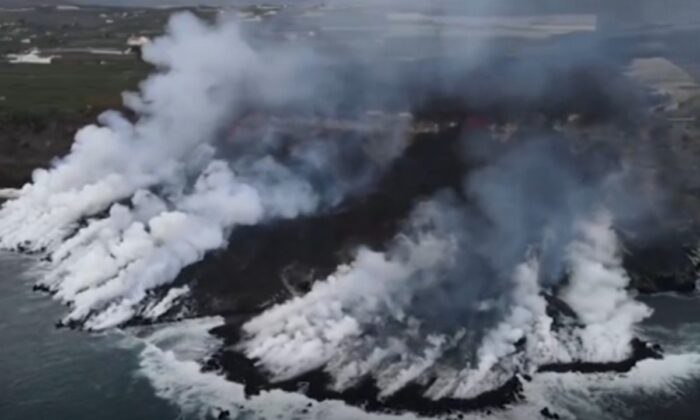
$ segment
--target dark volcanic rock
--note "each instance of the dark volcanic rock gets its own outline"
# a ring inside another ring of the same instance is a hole
[[[613,362],[591,362],[577,361],[569,363],[558,363],[541,366],[538,370],[540,372],[557,372],[561,373],[568,372],[591,373],[616,372],[622,373],[630,371],[638,362],[648,359],[659,359],[663,357],[661,350],[658,346],[651,345],[639,339],[633,339],[631,343],[632,352],[628,358],[624,360]]]
[[[441,132],[419,134],[412,142],[406,153],[396,161],[373,191],[366,196],[352,199],[340,207],[324,213],[288,220],[281,220],[268,224],[236,228],[231,237],[227,249],[210,256],[205,260],[186,269],[180,275],[177,282],[186,282],[195,278],[196,286],[193,291],[197,313],[203,315],[245,313],[258,310],[264,305],[289,296],[284,277],[295,276],[292,282],[299,284],[327,276],[359,245],[380,248],[397,233],[403,221],[418,200],[444,188],[459,191],[464,168],[459,159],[458,146],[460,127],[454,127]]]
[[[569,305],[558,297],[550,293],[542,294],[547,303],[546,312],[553,321],[552,327],[555,332],[565,328],[572,327],[577,327],[581,325],[577,315]]]
[[[556,420],[560,419],[560,417],[557,413],[553,412],[547,407],[544,407],[540,412],[540,413],[544,418],[548,419],[552,419]]]
[[[273,383],[268,381],[252,361],[240,353],[229,350],[220,355],[218,359],[228,379],[245,385],[246,394],[255,395],[264,390],[279,389],[291,392],[300,392],[317,401],[332,400],[343,401],[351,405],[359,406],[368,411],[381,412],[411,412],[427,416],[469,412],[481,410],[503,408],[522,399],[522,382],[518,376],[514,376],[500,387],[469,399],[444,398],[439,400],[432,400],[425,397],[424,393],[430,384],[410,384],[388,398],[379,398],[380,391],[372,379],[368,378],[346,391],[338,392],[329,389],[330,377],[321,369],[309,372],[291,380]]]
[[[368,378],[352,388],[342,392],[329,390],[330,378],[322,369],[309,372],[290,380],[279,382],[270,382],[253,360],[234,350],[221,351],[215,358],[217,369],[221,369],[229,380],[244,384],[246,395],[256,395],[264,390],[279,389],[291,392],[300,392],[317,401],[332,400],[343,401],[351,405],[359,406],[368,411],[387,412],[411,412],[423,415],[439,415],[469,412],[491,409],[501,409],[522,399],[523,384],[520,376],[514,376],[500,387],[484,393],[474,398],[466,399],[445,398],[438,400],[432,400],[424,397],[424,393],[431,383],[421,384],[412,383],[390,397],[383,399],[379,398],[380,391],[372,379]],[[632,353],[627,359],[615,362],[577,362],[546,365],[539,368],[537,372],[569,372],[592,373],[615,372],[621,373],[628,372],[639,362],[646,359],[657,359],[662,357],[661,349],[636,339],[632,343]],[[541,413],[546,418],[560,418],[557,414],[545,408]],[[522,376],[525,381],[532,380],[527,376]]]
[[[532,381],[531,375],[515,375],[501,386],[470,399],[445,398],[438,400],[432,400],[424,396],[425,392],[431,384],[430,380],[419,383],[411,383],[389,398],[379,398],[380,391],[373,379],[368,377],[348,390],[338,392],[330,389],[331,377],[321,368],[317,369],[288,380],[272,383],[257,363],[236,349],[236,345],[240,340],[241,326],[247,318],[245,314],[234,317],[230,317],[225,324],[213,330],[212,334],[225,338],[227,345],[209,361],[205,369],[221,371],[226,375],[227,379],[244,385],[246,395],[256,395],[265,390],[276,389],[301,393],[317,401],[338,400],[370,411],[385,412],[411,412],[423,415],[440,415],[499,409],[518,402],[523,398],[523,381]],[[636,339],[631,342],[632,352],[625,360],[605,362],[594,362],[576,361],[568,363],[558,363],[541,366],[536,372],[578,372],[582,373],[627,372],[642,360],[662,358],[661,348]],[[545,297],[548,303],[547,312],[561,328],[569,328],[581,324],[575,313],[564,301],[547,294]],[[542,417],[554,419],[560,416],[546,408],[541,411]],[[523,348],[525,340],[517,347]]]
[[[192,284],[193,295],[191,305],[196,315],[222,315],[226,317],[226,324],[214,330],[214,334],[224,339],[226,346],[207,364],[208,369],[221,370],[229,380],[244,384],[247,394],[252,395],[264,390],[277,389],[303,393],[316,400],[340,400],[373,411],[409,411],[427,415],[499,408],[518,401],[521,397],[522,385],[520,377],[515,376],[501,387],[468,400],[446,399],[434,402],[422,396],[428,384],[411,384],[390,398],[382,399],[374,381],[370,378],[343,393],[329,390],[330,378],[321,368],[287,381],[271,383],[256,363],[234,349],[240,338],[240,325],[270,305],[288,298],[295,292],[305,292],[314,280],[324,278],[335,270],[338,264],[349,260],[349,253],[360,244],[380,249],[395,235],[417,201],[443,189],[450,189],[460,196],[462,179],[468,168],[459,140],[471,131],[483,131],[485,123],[478,114],[476,120],[434,107],[432,118],[459,122],[436,132],[422,133],[412,140],[405,154],[397,160],[371,192],[365,196],[352,198],[339,207],[321,214],[235,229],[227,248],[184,270],[175,284]],[[632,354],[627,360],[604,363],[577,362],[542,366],[539,372],[627,372],[640,360],[660,357],[660,351],[640,341],[634,341]],[[590,174],[584,169],[581,176],[595,177],[599,167],[618,164],[606,148],[591,147],[578,155],[563,153],[589,170]],[[575,313],[563,302],[552,296],[546,296],[548,303],[548,312],[555,320],[555,328],[567,328],[577,323]]]

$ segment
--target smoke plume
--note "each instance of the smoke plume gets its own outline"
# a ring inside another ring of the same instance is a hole
[[[230,130],[258,109],[272,110],[293,107],[311,109],[311,98],[324,96],[324,76],[311,52],[300,48],[271,47],[255,49],[244,40],[236,21],[225,20],[215,25],[207,24],[187,13],[172,18],[165,34],[144,48],[143,58],[159,70],[141,84],[139,93],[124,94],[124,104],[136,114],[135,122],[115,111],[102,114],[98,125],[89,125],[78,132],[69,155],[56,160],[49,169],[38,169],[15,201],[8,202],[0,212],[0,242],[4,248],[46,253],[50,261],[49,272],[41,283],[73,308],[63,322],[84,324],[87,328],[101,329],[121,324],[142,312],[149,291],[171,282],[184,267],[202,259],[206,253],[225,246],[230,231],[239,225],[250,225],[277,218],[293,218],[336,203],[343,195],[363,186],[382,162],[368,158],[365,144],[315,140],[300,144],[284,142],[278,135],[265,134],[266,123],[256,128],[254,141],[246,140],[245,135],[234,145],[226,145]],[[368,163],[356,170],[352,182],[342,184],[339,179],[352,179],[338,172],[344,160],[353,153]],[[307,77],[308,68],[316,68],[314,79]],[[396,152],[386,151],[389,160]]]
[[[600,89],[599,58],[589,61],[595,90],[578,83],[579,65],[591,56],[566,53],[564,63],[550,57],[533,63],[513,60],[498,68],[479,65],[497,60],[484,54],[483,41],[474,41],[453,59],[448,57],[404,68],[405,60],[381,60],[382,48],[362,45],[337,53],[323,52],[309,44],[249,40],[234,19],[207,24],[186,13],[173,16],[165,35],[143,48],[143,58],[157,69],[135,92],[123,95],[132,117],[111,110],[78,132],[70,154],[35,172],[32,181],[0,209],[0,247],[46,255],[47,272],[40,284],[71,307],[63,323],[99,330],[123,325],[135,319],[156,321],[197,285],[171,284],[183,269],[226,247],[234,229],[334,211],[350,199],[366,195],[408,145],[407,133],[464,129],[456,153],[464,170],[462,179],[434,194],[416,197],[399,233],[380,246],[359,246],[331,275],[316,279],[308,292],[266,308],[245,323],[236,347],[275,383],[320,370],[328,374],[334,391],[345,391],[369,378],[376,383],[382,400],[413,384],[420,384],[427,399],[467,399],[498,388],[517,375],[533,375],[540,367],[558,363],[620,361],[630,356],[636,327],[651,311],[631,296],[614,227],[620,219],[634,216],[616,213],[627,201],[628,174],[614,153],[577,152],[562,133],[542,127],[550,123],[619,113],[617,92]],[[502,119],[545,119],[528,133],[495,139],[494,132],[509,130]],[[458,111],[443,112],[429,100],[449,96]],[[378,122],[366,113],[375,106],[394,114]],[[455,41],[439,34],[432,40],[444,48],[454,48]],[[427,123],[406,111],[429,108]],[[397,26],[414,15],[392,16]],[[494,118],[481,122],[479,113],[490,113]]]
[[[268,372],[273,382],[287,380],[320,368],[330,374],[335,391],[344,391],[369,377],[376,381],[381,397],[388,397],[412,383],[426,384],[426,398],[472,398],[500,386],[516,374],[531,374],[546,364],[622,360],[630,355],[635,325],[649,315],[649,309],[628,296],[629,279],[623,269],[610,214],[604,208],[620,174],[612,168],[606,173],[587,174],[590,162],[578,162],[555,142],[534,140],[513,147],[465,178],[463,198],[444,192],[418,205],[400,233],[383,252],[360,247],[351,263],[339,267],[333,275],[317,282],[309,293],[276,306],[247,322],[241,350]],[[564,314],[551,315],[545,295],[552,295],[569,305],[577,320],[559,329]]]

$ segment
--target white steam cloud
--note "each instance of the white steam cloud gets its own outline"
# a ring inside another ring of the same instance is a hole
[[[647,307],[632,300],[626,290],[628,279],[622,268],[611,219],[605,212],[575,222],[575,235],[563,256],[570,277],[569,285],[559,296],[571,305],[584,324],[557,331],[549,315],[541,284],[538,257],[525,255],[504,286],[505,309],[497,311],[493,309],[504,296],[486,296],[466,311],[479,322],[436,327],[423,311],[421,297],[436,289],[449,287],[450,275],[465,263],[458,234],[439,230],[425,230],[425,226],[439,225],[448,211],[439,201],[423,203],[415,212],[406,234],[399,236],[386,253],[360,249],[351,263],[340,267],[333,275],[315,284],[309,293],[278,305],[251,320],[243,328],[247,336],[240,348],[267,371],[273,381],[285,380],[316,369],[323,369],[332,376],[335,390],[345,390],[368,376],[375,379],[383,397],[390,396],[412,382],[431,384],[425,395],[431,399],[473,397],[499,386],[517,373],[533,374],[541,365],[561,362],[582,361],[617,361],[629,356],[635,325],[650,314]],[[445,318],[451,317],[450,308],[434,300],[432,311]],[[468,287],[464,286],[453,291],[465,306],[469,305]],[[479,282],[478,277],[470,278],[468,267],[460,283]],[[485,314],[496,311],[497,322],[486,322]]]
[[[275,306],[245,323],[239,348],[276,382],[321,368],[331,376],[331,387],[341,392],[371,377],[385,399],[413,382],[426,386],[426,398],[471,398],[500,386],[517,374],[532,374],[543,365],[576,361],[613,362],[629,356],[636,327],[651,311],[630,296],[610,213],[601,210],[597,185],[548,150],[549,144],[533,142],[506,153],[465,180],[463,201],[438,195],[416,206],[403,231],[382,251],[360,246],[351,262],[340,266],[327,278],[318,280],[308,293]],[[72,308],[63,321],[98,330],[121,325],[136,317],[159,319],[189,292],[187,285],[171,289],[154,299],[154,290],[171,283],[183,269],[226,245],[233,228],[316,212],[366,182],[366,173],[345,177],[338,168],[347,157],[347,145],[337,146],[319,139],[283,146],[268,134],[238,139],[230,128],[260,110],[303,108],[309,98],[317,95],[317,73],[308,75],[309,64],[318,58],[308,51],[251,47],[233,21],[210,26],[187,14],[174,16],[165,35],[144,48],[143,57],[159,71],[142,83],[140,92],[124,95],[125,105],[137,114],[134,121],[116,112],[103,113],[98,124],[78,131],[71,152],[46,170],[37,170],[20,195],[0,208],[0,248],[46,253],[49,268],[41,283]],[[165,373],[174,369],[215,394],[222,407],[232,388],[219,376],[199,372],[200,365],[149,343],[144,350],[144,368],[155,372],[158,387],[189,400],[197,389],[169,386]],[[560,327],[549,310],[548,294],[568,305],[578,318]],[[405,143],[390,139],[378,153],[392,159]],[[166,331],[151,341],[171,338]],[[236,398],[244,399],[242,389],[235,387]]]
[[[340,267],[329,278],[317,282],[309,293],[274,307],[244,325],[245,338],[239,348],[268,372],[272,381],[285,380],[319,368],[330,374],[335,390],[344,390],[371,376],[385,398],[411,383],[425,384],[427,398],[471,398],[503,385],[516,374],[533,374],[542,366],[559,363],[619,361],[629,357],[636,327],[651,311],[628,294],[629,278],[623,269],[611,215],[602,209],[606,188],[617,188],[606,173],[598,179],[582,176],[576,162],[567,158],[558,144],[538,141],[519,145],[467,177],[464,188],[471,202],[440,194],[416,207],[404,230],[384,252],[360,249],[352,263]],[[551,310],[547,295],[570,307],[570,311]],[[552,288],[565,278],[564,287]]]
[[[89,125],[78,132],[69,155],[56,161],[50,168],[37,170],[18,198],[5,204],[0,212],[0,246],[7,249],[48,253],[51,270],[42,283],[73,308],[63,321],[80,323],[90,329],[103,329],[122,324],[137,315],[160,317],[177,298],[168,294],[160,306],[144,306],[150,291],[171,282],[183,268],[203,258],[206,253],[225,246],[231,229],[239,225],[249,225],[273,218],[292,218],[318,209],[330,187],[322,191],[312,185],[302,170],[276,159],[271,148],[245,142],[236,157],[217,158],[216,143],[225,139],[232,123],[246,116],[251,106],[264,109],[293,104],[302,107],[313,80],[300,69],[315,59],[302,50],[263,48],[253,49],[243,38],[236,23],[228,20],[209,26],[188,13],[173,16],[165,35],[144,47],[143,58],[159,70],[140,85],[140,92],[124,94],[124,104],[138,115],[134,122],[114,111],[101,115],[99,125]],[[297,160],[331,160],[332,145],[320,150],[293,149]],[[246,148],[256,151],[246,155]]]
[[[630,352],[629,344],[634,337],[634,327],[651,314],[650,308],[632,298],[628,290],[630,279],[623,267],[619,248],[615,234],[611,227],[611,215],[602,211],[593,221],[581,221],[576,227],[580,237],[568,247],[567,258],[570,270],[569,285],[562,291],[562,297],[578,315],[585,326],[578,333],[582,346],[580,358],[584,360],[599,361],[620,360]]]

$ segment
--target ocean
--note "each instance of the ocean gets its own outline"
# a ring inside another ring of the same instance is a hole
[[[9,254],[0,254],[0,419],[5,420],[97,420],[136,420],[177,419],[181,412],[177,406],[157,396],[148,379],[139,374],[139,348],[125,344],[124,339],[119,333],[94,334],[55,328],[54,324],[65,310],[61,305],[44,294],[32,292],[33,277],[31,273],[32,259]]]
[[[333,418],[334,412],[351,419],[362,415],[358,409],[343,409],[335,402],[305,416],[291,406],[306,407],[308,402],[304,399],[278,393],[251,400],[248,408],[238,386],[225,383],[217,376],[197,373],[197,365],[182,362],[185,358],[197,359],[212,349],[201,334],[206,331],[207,322],[198,321],[157,328],[98,334],[54,328],[54,324],[66,310],[59,303],[44,294],[33,292],[31,287],[36,276],[34,259],[3,253],[0,260],[0,420],[95,420],[114,420],[193,419],[206,417],[204,407],[226,406],[233,409],[232,418]],[[601,418],[646,420],[667,419],[696,419],[700,405],[700,303],[697,298],[662,295],[643,299],[656,312],[643,326],[642,335],[663,345],[670,358],[661,362],[644,363],[641,369],[614,378],[603,375],[544,375],[529,392],[536,402],[539,391],[558,407],[581,419]],[[526,408],[515,407],[493,418],[525,419],[540,406]]]

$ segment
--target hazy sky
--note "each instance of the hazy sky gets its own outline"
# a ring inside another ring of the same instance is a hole
[[[26,6],[30,4],[82,4],[132,6],[148,6],[171,5],[175,6],[192,5],[234,5],[257,4],[310,4],[346,3],[351,5],[364,4],[365,6],[380,3],[393,8],[405,7],[409,4],[422,3],[434,6],[445,5],[459,5],[458,10],[480,10],[479,4],[497,4],[501,13],[527,14],[550,13],[593,13],[613,21],[628,21],[654,23],[687,22],[700,23],[700,0],[533,0],[0,0],[0,6]]]
[[[240,1],[232,0],[73,0],[72,3],[98,4],[101,5],[124,5],[133,6],[156,5],[184,5],[203,4],[220,5],[240,3]],[[252,1],[245,3],[251,3]]]
[[[236,4],[265,4],[288,3],[292,4],[307,3],[323,3],[323,0],[238,0],[66,0],[65,2],[98,5],[143,6],[174,5],[213,5],[218,6]]]
[[[186,0],[0,0],[0,6],[21,6],[43,4],[81,4],[104,5],[129,6],[147,6],[170,5],[198,5],[205,4],[216,5],[237,4],[266,3],[268,4],[277,2],[281,0]],[[298,3],[301,0],[290,0]]]

